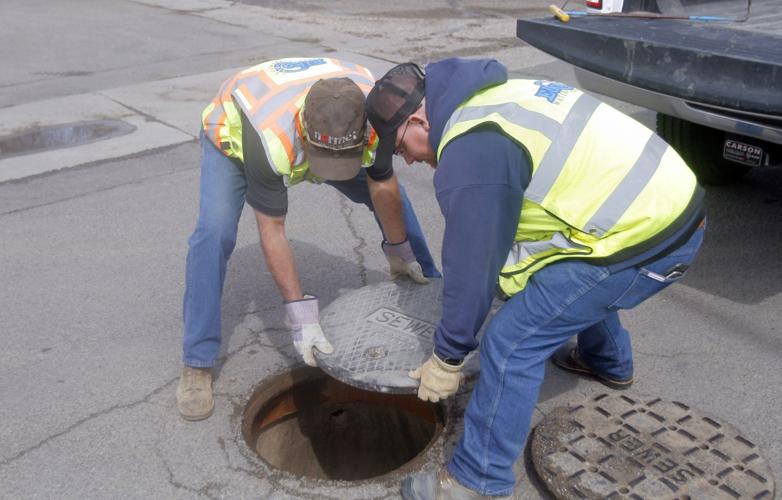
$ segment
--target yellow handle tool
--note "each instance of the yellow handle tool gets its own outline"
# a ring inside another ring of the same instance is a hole
[[[563,23],[567,23],[570,19],[570,15],[557,6],[553,4],[548,6],[548,10]]]

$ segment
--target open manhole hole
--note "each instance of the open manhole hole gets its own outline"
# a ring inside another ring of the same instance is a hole
[[[131,133],[137,128],[121,120],[107,119],[32,128],[10,135],[0,137],[0,158],[29,154],[42,151],[71,147],[95,142]]]
[[[303,477],[319,479],[353,481],[377,478],[393,472],[407,473],[417,469],[419,460],[442,432],[445,422],[442,406],[419,400],[416,396],[383,394],[355,388],[334,379],[315,368],[305,367],[271,378],[256,389],[244,411],[241,431],[247,445],[272,467]]]
[[[768,463],[762,456],[757,445],[732,426],[682,403],[634,396],[602,394],[587,400],[551,411],[535,429],[531,442],[532,460],[536,470],[556,499],[615,498],[684,500],[689,499],[772,499],[775,494],[775,482]]]

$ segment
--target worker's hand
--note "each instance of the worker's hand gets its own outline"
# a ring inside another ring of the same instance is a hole
[[[444,399],[456,393],[464,377],[462,370],[464,365],[464,361],[457,365],[451,365],[441,360],[437,355],[433,353],[430,359],[426,361],[423,365],[415,370],[411,371],[408,375],[412,378],[420,381],[418,392],[418,397],[425,401],[437,402],[441,399]]]
[[[334,348],[325,337],[319,323],[319,316],[318,299],[311,295],[304,295],[303,299],[284,303],[288,318],[288,323],[292,331],[294,346],[306,364],[313,367],[317,365],[312,349],[316,348],[324,354],[330,354],[334,352]]]
[[[382,242],[382,249],[389,263],[390,269],[390,277],[392,281],[404,274],[409,277],[415,282],[419,284],[425,284],[430,282],[423,274],[421,265],[417,262],[408,239],[402,242],[397,244],[390,244],[385,241]]]

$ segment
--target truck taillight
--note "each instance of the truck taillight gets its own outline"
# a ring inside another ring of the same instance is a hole
[[[603,5],[601,4],[603,4],[602,0],[586,0],[585,3],[587,8],[602,9]]]

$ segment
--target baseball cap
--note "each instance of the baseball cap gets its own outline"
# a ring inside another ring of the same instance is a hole
[[[311,87],[305,99],[303,115],[307,138],[304,148],[308,158],[309,170],[316,176],[326,180],[346,180],[355,177],[361,168],[366,128],[365,97],[358,85],[349,78],[330,78],[320,80]]]
[[[425,95],[424,74],[420,67],[414,63],[405,63],[396,66],[387,72],[382,78],[377,81],[367,97],[366,104],[366,109],[369,120],[379,137],[379,143],[376,155],[376,164],[384,168],[391,164],[394,151],[396,147],[396,133],[398,128],[419,106]]]

